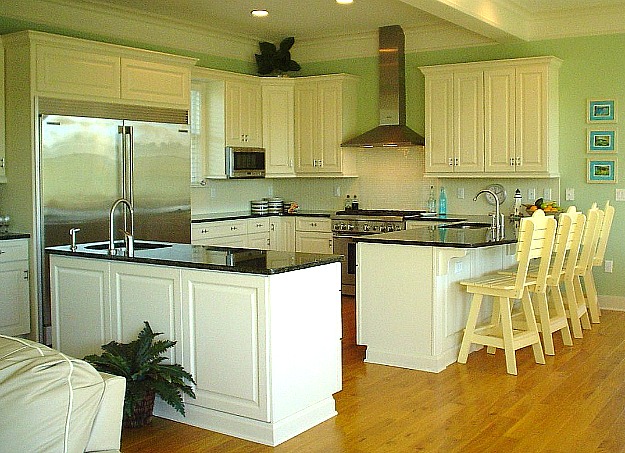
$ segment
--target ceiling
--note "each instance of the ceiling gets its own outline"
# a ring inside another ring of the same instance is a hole
[[[554,37],[577,36],[625,32],[625,0],[373,0],[356,0],[350,5],[339,5],[333,0],[160,0],[70,0],[82,4],[87,3],[136,14],[137,12],[171,20],[191,24],[195,27],[261,40],[276,42],[287,36],[293,36],[299,41],[331,36],[347,35],[370,32],[381,26],[399,24],[406,30],[431,25],[451,24],[498,42],[514,40],[533,40]],[[265,18],[251,18],[250,11],[257,8],[267,9],[270,14]]]

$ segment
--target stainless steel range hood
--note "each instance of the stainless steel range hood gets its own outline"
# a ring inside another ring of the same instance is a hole
[[[405,38],[402,28],[398,25],[379,27],[379,126],[345,142],[340,146],[347,147],[394,147],[423,146],[425,142],[424,138],[406,126],[405,56]]]

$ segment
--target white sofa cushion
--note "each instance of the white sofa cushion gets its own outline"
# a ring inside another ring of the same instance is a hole
[[[89,364],[32,341],[0,335],[0,444],[3,451],[18,452],[81,452],[85,451],[98,409],[105,390],[105,385],[102,376]]]

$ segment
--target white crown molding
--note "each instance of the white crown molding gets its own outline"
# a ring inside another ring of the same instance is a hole
[[[579,9],[546,13],[536,15],[530,23],[531,41],[572,37],[593,36],[625,33],[625,7],[619,6],[593,7],[591,11],[587,9]]]
[[[100,5],[87,1],[43,0],[1,0],[0,5],[0,15],[11,18],[44,25],[71,30],[96,36],[109,37],[134,42],[138,40],[148,45],[172,49],[177,49],[244,61],[252,61],[254,51],[258,51],[258,40],[235,34],[227,34],[206,28],[193,25],[186,22],[133,11],[131,15],[128,9],[112,6],[104,8]]]

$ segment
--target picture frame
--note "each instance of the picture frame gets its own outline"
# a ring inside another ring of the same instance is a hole
[[[587,123],[617,123],[616,108],[616,99],[589,99],[587,105]]]
[[[589,129],[587,135],[587,153],[616,153],[617,149],[616,148],[616,130],[610,129],[603,129],[599,130],[595,129]]]
[[[587,161],[587,183],[617,183],[617,159],[603,158],[599,159],[589,158]]]

